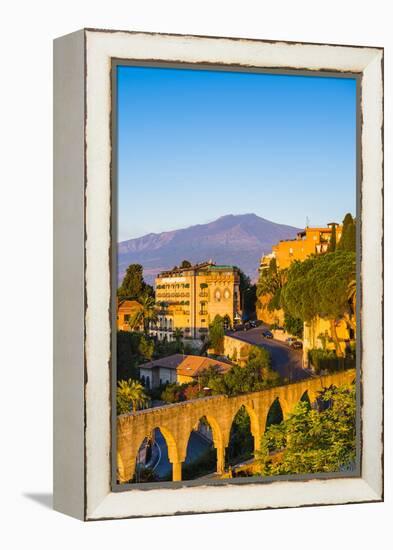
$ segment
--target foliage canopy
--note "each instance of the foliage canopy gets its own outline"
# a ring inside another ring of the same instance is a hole
[[[307,401],[300,401],[288,419],[278,424],[271,425],[266,431],[261,441],[261,448],[256,457],[256,461],[263,476],[306,473],[335,472],[352,466],[356,457],[355,435],[356,431],[356,410],[355,387],[352,385],[348,387],[329,388],[320,393],[319,402],[319,410],[313,409]]]

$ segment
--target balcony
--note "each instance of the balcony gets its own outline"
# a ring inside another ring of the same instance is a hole
[[[202,291],[199,293],[199,297],[203,298],[207,298],[208,296],[208,292],[204,291]]]
[[[199,313],[199,315],[203,316],[201,315],[207,316],[208,314],[208,312],[204,310],[200,310]]]

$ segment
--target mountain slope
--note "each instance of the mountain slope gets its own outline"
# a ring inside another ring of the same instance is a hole
[[[278,224],[252,214],[226,215],[210,223],[192,226],[187,228],[157,234],[151,233],[139,238],[123,241],[118,244],[118,264],[119,280],[121,280],[128,265],[132,263],[140,263],[144,268],[144,275],[147,282],[152,283],[156,274],[163,270],[180,264],[182,260],[187,259],[193,263],[205,261],[211,259],[218,264],[231,264],[239,266],[246,274],[255,280],[261,255],[270,252],[272,245],[283,239],[294,238],[299,229],[291,226]]]

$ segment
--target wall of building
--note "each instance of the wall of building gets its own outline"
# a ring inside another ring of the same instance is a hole
[[[141,309],[141,304],[135,300],[126,300],[122,302],[119,302],[117,310],[117,329],[124,331],[130,331],[131,329],[128,321],[132,318],[135,313]],[[138,327],[141,329],[142,327]]]
[[[167,383],[172,383],[176,382],[176,369],[170,369],[162,367],[158,367],[147,369],[140,366],[140,378],[146,387],[156,388]],[[150,386],[148,386],[147,381],[149,377]]]
[[[262,321],[268,324],[273,324],[275,323],[282,326],[284,322],[284,312],[281,308],[280,310],[269,311],[268,304],[271,298],[271,294],[258,297],[256,305],[256,311],[257,319]]]
[[[296,260],[303,261],[312,254],[317,254],[327,252],[332,232],[332,227],[307,227],[304,231],[299,233],[296,239],[280,241],[277,245],[273,246],[271,254],[261,259],[261,267],[268,268],[268,258],[274,256],[277,262],[277,266],[281,269],[285,269],[289,267],[292,262]],[[338,243],[341,237],[342,229],[342,225],[336,225],[336,242]]]
[[[229,316],[231,324],[234,324],[236,313],[240,311],[239,274],[232,266],[223,266],[207,265],[200,268],[162,273],[156,279],[156,303],[168,303],[167,307],[161,307],[158,326],[169,330],[181,329],[186,337],[197,339],[208,332],[208,327],[216,315]]]
[[[303,349],[304,364],[308,366],[308,351],[311,349],[321,349],[334,350],[335,346],[331,338],[331,328],[330,321],[321,317],[317,317],[310,322],[304,324]],[[336,325],[337,334],[342,352],[345,353],[349,341],[351,336],[348,326],[345,320],[341,320]]]
[[[237,338],[226,335],[225,334],[223,343],[224,347],[224,353],[229,359],[238,364],[242,366],[246,364],[251,349],[257,347],[252,345]]]

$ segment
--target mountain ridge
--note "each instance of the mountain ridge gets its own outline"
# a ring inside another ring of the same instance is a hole
[[[277,223],[258,216],[252,212],[248,214],[227,214],[205,224],[199,224],[160,233],[149,233],[140,237],[123,241],[118,243],[118,271],[120,282],[129,263],[141,263],[144,269],[145,280],[151,284],[158,272],[180,264],[182,260],[187,259],[193,263],[197,263],[211,259],[217,263],[238,265],[254,281],[256,277],[260,257],[271,250],[271,246],[284,239],[295,238],[296,234],[301,228]]]

